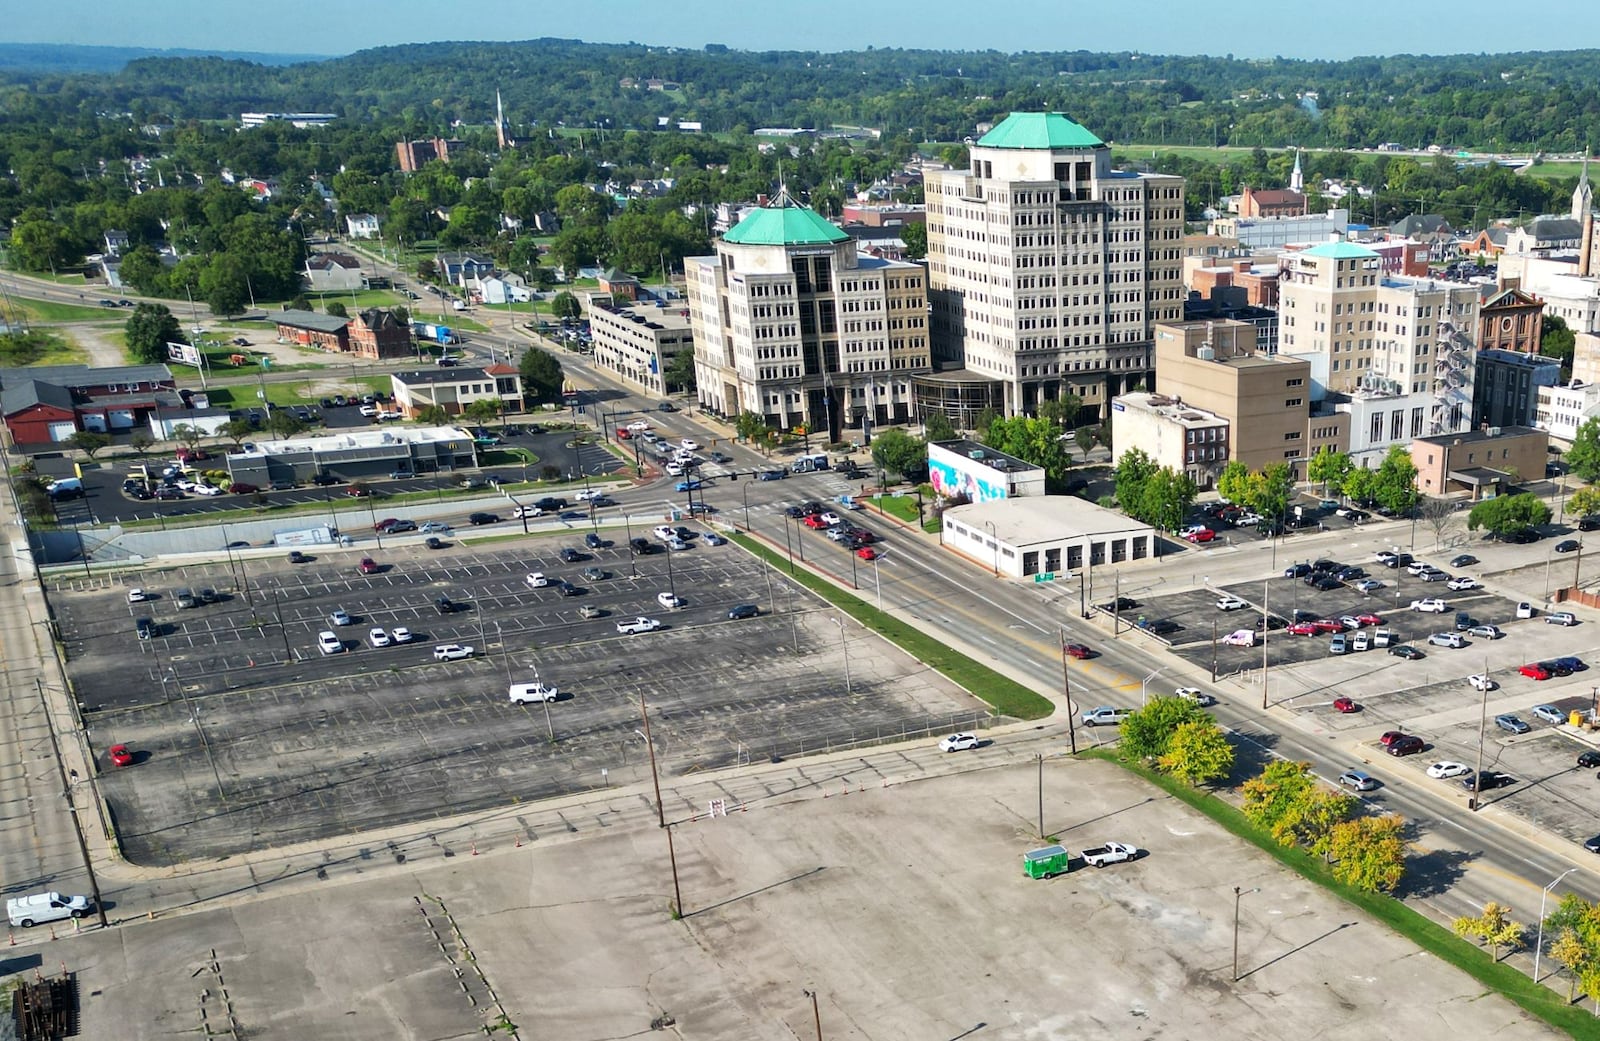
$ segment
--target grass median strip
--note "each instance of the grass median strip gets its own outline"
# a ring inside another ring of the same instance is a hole
[[[1024,720],[1045,718],[1055,710],[1050,701],[1023,685],[954,650],[939,640],[877,609],[807,570],[797,568],[793,576],[801,584],[870,629],[969,691],[1003,715]],[[775,568],[785,563],[780,555],[746,535],[733,533],[730,539]]]
[[[1079,754],[1115,763],[1202,813],[1234,835],[1253,844],[1290,869],[1371,915],[1427,952],[1457,968],[1529,1013],[1582,1041],[1600,1041],[1600,1020],[1589,1012],[1566,1002],[1558,989],[1534,983],[1527,974],[1505,962],[1493,962],[1488,951],[1455,936],[1451,929],[1430,919],[1394,897],[1359,890],[1334,880],[1328,866],[1318,857],[1296,848],[1285,847],[1250,822],[1237,807],[1205,790],[1196,789],[1142,765],[1125,760],[1111,749],[1090,749]]]

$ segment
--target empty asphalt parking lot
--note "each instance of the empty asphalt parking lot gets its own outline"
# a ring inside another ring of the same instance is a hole
[[[292,565],[279,555],[247,562],[249,595],[228,561],[100,583],[60,582],[51,597],[92,742],[105,772],[101,786],[129,860],[160,864],[300,842],[633,781],[649,774],[639,701],[646,702],[660,769],[668,776],[860,742],[979,724],[985,706],[728,544],[631,558],[624,542],[563,563],[558,552],[582,543],[566,536],[448,549],[392,548],[373,575],[358,572],[359,553],[323,550],[311,564]],[[507,685],[538,681],[560,688],[553,704],[510,705]],[[219,603],[179,611],[173,591],[180,586],[225,591]],[[411,644],[372,647],[371,628],[412,630]],[[641,615],[663,622],[655,632],[620,635],[616,622]],[[576,596],[527,584],[532,571],[579,585]],[[103,753],[111,743],[128,743],[136,762],[112,771]],[[433,647],[449,642],[474,648],[467,660],[435,661]],[[346,650],[319,654],[316,633],[334,627]],[[136,614],[157,619],[161,635],[140,641],[132,624]],[[727,609],[742,602],[760,606],[759,618],[730,620]],[[160,598],[129,605],[125,590],[137,582]],[[673,590],[683,606],[666,610],[657,597]],[[353,617],[339,628],[326,619],[339,608]],[[447,615],[434,606],[442,594],[457,607]]]

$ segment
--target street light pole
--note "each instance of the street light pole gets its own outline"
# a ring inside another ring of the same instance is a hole
[[[1146,694],[1148,682],[1164,671],[1164,666],[1157,669],[1145,677],[1141,683],[1141,708],[1147,704],[1147,698]]]
[[[1536,953],[1532,978],[1535,983],[1540,982],[1539,970],[1542,951],[1542,939],[1543,935],[1545,903],[1546,899],[1555,886],[1568,875],[1580,869],[1574,866],[1568,869],[1547,885],[1543,887],[1540,906],[1538,936],[1536,943]]]
[[[1060,630],[1060,637],[1063,684],[1063,692],[1067,713],[1067,719],[1069,731],[1069,741],[1071,754],[1076,755],[1075,715],[1070,693],[1070,680],[1069,659],[1066,649],[1067,645],[1065,630]]]
[[[993,571],[994,577],[999,578],[999,572],[998,564],[999,558],[999,546],[997,532],[993,522],[985,521],[984,523],[989,529],[991,537],[994,541],[993,546]]]
[[[843,655],[846,676],[847,694],[853,693],[853,688],[850,665],[845,624],[841,613],[835,620],[841,631],[841,647]]]
[[[1259,887],[1243,890],[1238,886],[1234,886],[1233,891],[1235,898],[1233,938],[1233,981],[1237,982],[1240,978],[1238,958],[1240,911],[1241,896],[1245,893],[1259,893]]]
[[[822,1041],[822,1034],[820,1024],[820,1015],[817,996],[815,991],[811,990],[804,990],[803,993],[810,998],[813,1006],[816,1036],[816,1041]]]

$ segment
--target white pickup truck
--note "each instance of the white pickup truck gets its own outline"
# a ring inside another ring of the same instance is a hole
[[[660,628],[661,624],[658,620],[641,616],[630,620],[617,621],[616,626],[618,634],[635,634],[647,632]]]
[[[1109,864],[1136,859],[1140,854],[1140,850],[1134,846],[1117,842],[1109,842],[1101,846],[1084,850],[1081,855],[1088,866],[1102,867]]]

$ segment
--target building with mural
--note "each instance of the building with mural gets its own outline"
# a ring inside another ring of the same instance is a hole
[[[953,440],[928,444],[928,461],[930,481],[936,493],[944,498],[978,503],[1018,496],[1045,494],[1045,471],[1039,467],[968,439]]]

